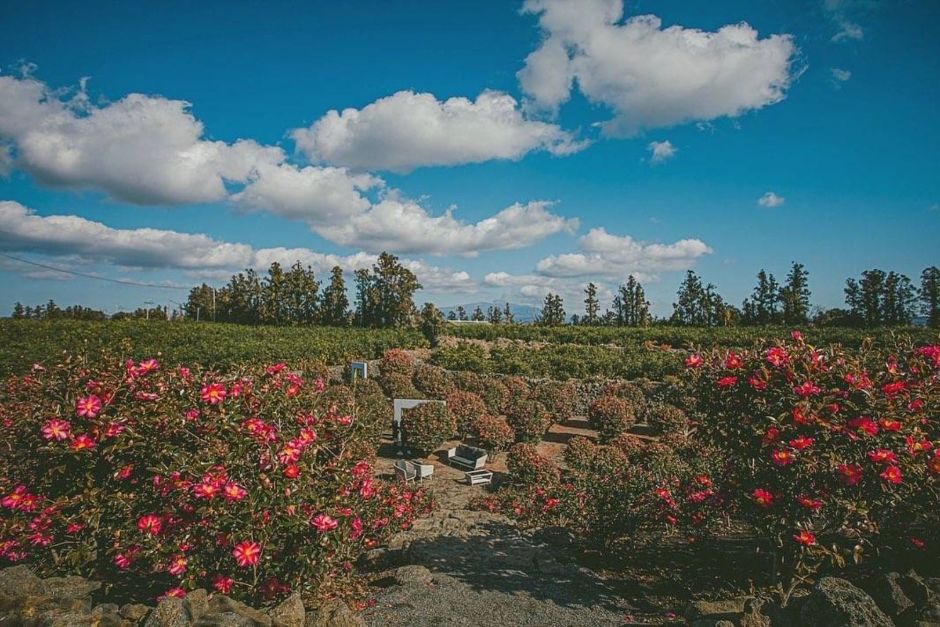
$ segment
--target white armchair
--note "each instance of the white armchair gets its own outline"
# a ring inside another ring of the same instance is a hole
[[[406,483],[415,481],[418,473],[416,466],[413,463],[406,460],[398,460],[394,462],[394,466],[397,477]]]

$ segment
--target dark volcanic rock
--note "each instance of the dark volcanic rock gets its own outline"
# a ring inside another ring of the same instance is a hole
[[[823,577],[817,583],[803,605],[801,612],[801,618],[804,624],[819,627],[894,627],[894,623],[875,603],[865,592],[843,579],[832,577]]]

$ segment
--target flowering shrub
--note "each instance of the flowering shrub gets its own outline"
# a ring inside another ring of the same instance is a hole
[[[516,435],[512,428],[508,425],[504,419],[485,414],[477,417],[472,426],[473,432],[479,443],[482,447],[492,453],[497,453],[507,449],[515,442]]]
[[[728,452],[734,463],[729,465],[730,488],[739,511],[766,540],[774,543],[792,583],[828,562],[841,566],[883,547],[927,547],[936,542],[940,464],[938,441],[940,346],[915,347],[899,344],[884,352],[865,345],[857,352],[847,352],[838,347],[818,348],[807,343],[795,332],[792,340],[745,351],[714,351],[691,355],[685,360],[697,405],[696,418],[699,436]],[[783,588],[785,599],[793,585]]]
[[[419,399],[424,398],[424,395],[416,389],[413,385],[411,376],[397,373],[381,376],[381,385],[386,395],[391,399],[402,398]]]
[[[490,414],[495,415],[502,415],[509,401],[510,395],[508,388],[498,379],[494,377],[490,377],[484,381],[484,389],[481,396]]]
[[[453,383],[448,377],[447,373],[443,369],[432,366],[423,365],[416,368],[413,378],[413,382],[416,388],[425,394],[428,398],[439,399],[443,399],[456,389]]]
[[[527,380],[519,376],[507,376],[502,378],[502,384],[506,388],[508,395],[501,413],[509,413],[511,407],[519,402],[527,399],[531,391]]]
[[[510,479],[513,483],[521,485],[534,485],[542,488],[559,483],[560,471],[551,461],[539,455],[534,445],[526,443],[517,443],[510,448],[507,455],[507,467],[510,475]]]
[[[451,415],[456,426],[456,432],[462,439],[474,431],[474,424],[477,419],[487,413],[486,407],[481,398],[471,392],[455,391],[446,396],[447,410]]]
[[[593,427],[598,430],[601,441],[605,442],[609,441],[628,430],[636,421],[633,404],[623,398],[609,394],[605,394],[590,404],[588,416]]]
[[[452,416],[444,405],[440,403],[424,403],[413,408],[403,410],[401,425],[404,441],[406,446],[425,453],[429,453],[435,451],[446,441],[453,437],[456,431],[456,425]]]
[[[565,383],[553,381],[542,381],[532,391],[530,398],[539,402],[548,410],[552,417],[553,422],[558,423],[563,422],[572,416],[575,410],[575,403],[577,396],[577,391],[573,383]]]
[[[384,352],[380,364],[380,372],[383,377],[391,375],[398,375],[406,377],[410,379],[414,372],[414,360],[407,352],[401,349],[389,349]]]
[[[520,440],[534,442],[539,441],[552,424],[552,417],[542,404],[536,401],[528,400],[519,400],[511,405],[507,418],[508,425],[513,429]]]
[[[353,562],[361,551],[375,547],[428,508],[424,493],[375,480],[371,471],[372,449],[363,439],[364,425],[358,413],[349,413],[350,390],[328,391],[323,379],[308,380],[289,372],[284,364],[222,376],[193,368],[165,368],[154,359],[122,364],[105,360],[93,368],[78,360],[69,359],[47,370],[38,365],[26,376],[8,378],[0,387],[0,441],[17,444],[0,455],[0,562],[30,562],[43,574],[90,574],[112,585],[133,584],[151,595],[170,589],[210,588],[245,599],[270,599],[298,589],[323,594],[350,593]]]
[[[474,372],[466,371],[453,372],[453,381],[457,388],[462,391],[469,392],[482,396],[486,387],[484,381],[481,376]]]
[[[662,434],[685,434],[689,426],[689,419],[684,411],[672,405],[661,403],[656,403],[649,406],[646,413],[647,421]]]
[[[579,436],[573,438],[569,441],[564,453],[564,458],[568,468],[577,471],[583,471],[589,467],[592,460],[597,453],[597,446],[590,439]]]

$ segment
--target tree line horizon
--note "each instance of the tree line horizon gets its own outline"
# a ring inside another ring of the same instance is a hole
[[[809,274],[803,265],[794,261],[783,283],[761,268],[755,288],[739,307],[724,300],[713,283],[705,283],[694,270],[688,270],[677,291],[670,317],[653,317],[642,285],[632,274],[617,288],[612,304],[601,313],[597,285],[591,281],[584,289],[583,314],[567,315],[562,296],[549,291],[533,324],[547,326],[575,325],[641,327],[655,325],[699,326],[704,327],[814,324],[818,326],[870,327],[911,325],[919,313],[930,328],[940,328],[940,269],[932,265],[921,272],[919,288],[905,274],[877,269],[866,270],[857,278],[847,278],[844,290],[845,307],[824,309],[810,304]],[[163,307],[140,308],[131,313],[119,312],[109,318],[185,319],[255,325],[313,325],[387,328],[391,327],[440,325],[446,320],[439,308],[428,301],[418,310],[413,295],[422,288],[415,274],[401,264],[397,256],[383,251],[371,268],[354,270],[354,301],[350,304],[343,268],[332,267],[327,285],[316,279],[313,269],[297,261],[287,269],[275,261],[264,276],[252,268],[232,275],[226,286],[216,288],[204,283],[192,288],[179,313]],[[80,305],[61,309],[51,299],[47,304],[28,308],[17,302],[10,317],[22,319],[68,319],[107,320],[105,312]],[[470,313],[461,305],[450,310],[447,320],[515,324],[510,302],[503,306],[477,307]]]

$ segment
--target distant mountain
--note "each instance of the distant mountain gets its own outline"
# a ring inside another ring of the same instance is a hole
[[[522,304],[510,303],[510,309],[516,322],[533,322],[538,316],[540,309],[534,306]],[[457,307],[462,306],[469,317],[478,305],[485,312],[492,306],[499,307],[501,311],[505,306],[505,301],[501,302],[483,302],[463,303],[440,308],[446,318],[451,311],[456,311]]]

